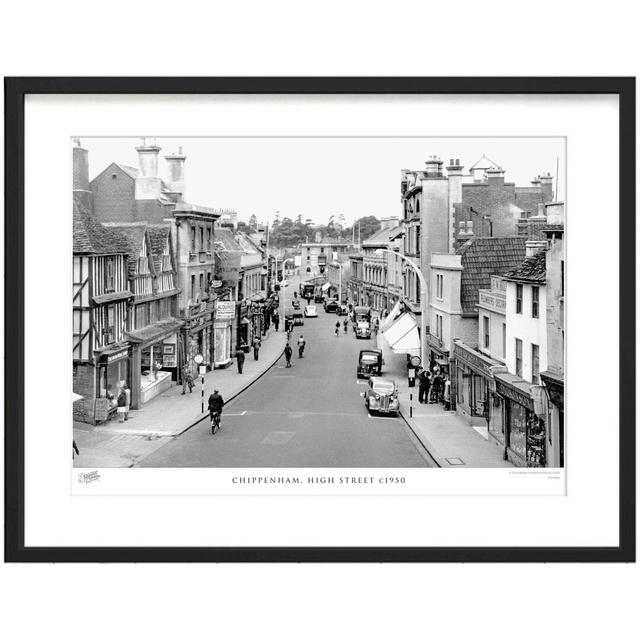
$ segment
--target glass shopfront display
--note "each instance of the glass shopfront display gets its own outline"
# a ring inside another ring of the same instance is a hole
[[[505,421],[504,417],[505,405],[505,401],[496,393],[490,394],[490,403],[489,401],[490,410],[489,431],[495,438],[504,443],[505,431]]]
[[[526,408],[516,402],[510,401],[509,423],[509,446],[511,450],[524,460],[526,459],[526,441],[528,412]]]

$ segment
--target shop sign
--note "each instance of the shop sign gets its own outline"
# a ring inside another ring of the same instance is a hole
[[[128,354],[128,348],[123,350],[115,353],[107,354],[102,354],[102,362],[108,364],[127,358]]]
[[[531,397],[520,392],[508,385],[502,382],[498,379],[496,379],[496,391],[501,395],[525,407],[531,411],[534,411],[534,405]]]
[[[478,372],[487,377],[492,377],[491,366],[487,363],[479,356],[470,352],[462,347],[458,344],[454,344],[454,358],[465,363],[478,371]]]
[[[231,319],[235,318],[235,306],[236,306],[234,301],[216,301],[216,319],[221,320]]]
[[[215,288],[219,288],[223,285],[222,281],[218,280],[212,280],[211,283],[211,287],[215,289]]]

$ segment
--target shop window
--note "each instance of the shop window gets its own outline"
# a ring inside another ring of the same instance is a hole
[[[539,384],[539,367],[540,369],[539,360],[539,346],[535,344],[531,344],[532,350],[532,383]]]
[[[516,313],[521,314],[522,312],[523,289],[523,285],[521,284],[516,284]]]
[[[522,377],[522,349],[523,345],[522,340],[515,338],[515,374],[520,377]]]
[[[539,287],[535,286],[531,286],[532,298],[532,318],[539,318]]]
[[[490,345],[490,324],[489,317],[483,315],[483,344],[485,349],[489,349]]]
[[[527,420],[527,411],[525,407],[515,402],[510,402],[511,411],[510,416],[509,443],[510,448],[524,460],[526,457],[526,442]]]

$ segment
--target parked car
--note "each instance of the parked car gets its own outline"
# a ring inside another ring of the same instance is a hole
[[[304,310],[304,316],[308,318],[311,317],[317,317],[317,307],[314,305],[307,305]]]
[[[382,365],[384,364],[381,349],[365,349],[360,351],[358,360],[357,371],[357,378],[368,378],[372,376],[380,376],[382,372]]]
[[[373,376],[369,378],[367,390],[360,395],[364,397],[365,406],[370,413],[398,414],[400,406],[398,396],[398,388],[394,380]]]
[[[330,301],[325,301],[324,306],[324,311],[327,313],[335,313],[339,307],[338,303],[334,300],[328,300]]]
[[[371,339],[371,330],[370,326],[368,322],[357,322],[355,330],[356,338],[359,339]]]
[[[296,309],[289,309],[285,315],[286,319],[292,321],[294,326],[300,326],[304,325],[303,314],[300,310]]]
[[[340,304],[336,312],[338,314],[336,315],[345,316],[349,314],[348,306],[344,304]]]

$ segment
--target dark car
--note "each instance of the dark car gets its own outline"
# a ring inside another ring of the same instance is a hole
[[[325,301],[324,306],[324,308],[325,312],[330,313],[334,313],[338,310],[339,306],[337,302],[335,300],[331,300],[329,301]]]
[[[370,413],[390,413],[399,414],[399,409],[398,388],[394,380],[372,376],[369,380],[367,390],[361,394],[364,398],[364,402],[366,407]]]
[[[314,302],[317,303],[323,303],[324,301],[324,295],[321,293],[316,293],[314,296]]]
[[[378,376],[382,373],[383,358],[381,349],[366,349],[360,351],[358,360],[357,371],[357,378],[368,378],[371,376]]]
[[[298,299],[294,299],[291,304],[293,308],[299,310],[300,308],[300,302]]]
[[[347,305],[341,303],[338,307],[337,312],[336,310],[337,315],[343,316],[347,316],[349,312]]]

